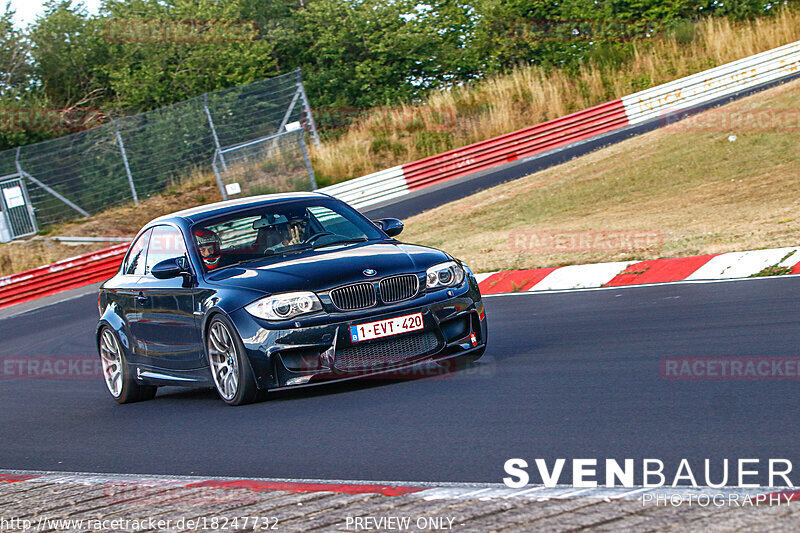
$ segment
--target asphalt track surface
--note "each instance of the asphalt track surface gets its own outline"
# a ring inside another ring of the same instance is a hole
[[[534,458],[662,459],[670,477],[684,457],[700,477],[705,457],[720,465],[722,458],[761,458],[761,482],[765,484],[766,458],[786,458],[800,465],[800,442],[797,438],[797,381],[670,381],[660,377],[661,358],[685,356],[796,356],[800,340],[800,277],[702,284],[685,284],[547,294],[498,296],[486,299],[490,328],[489,349],[475,368],[443,376],[404,380],[370,380],[283,393],[259,404],[234,408],[224,405],[211,390],[161,389],[154,401],[128,405],[113,403],[101,379],[0,379],[0,468],[45,470],[252,477],[418,481],[501,482],[504,460],[518,456],[533,464]],[[0,321],[0,356],[94,356],[92,337],[97,315],[95,295],[88,295]]]

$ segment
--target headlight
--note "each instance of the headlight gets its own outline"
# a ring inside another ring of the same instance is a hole
[[[460,285],[464,279],[464,271],[454,260],[436,265],[428,269],[426,273],[427,289],[433,289],[445,287],[452,287]]]
[[[293,318],[297,316],[321,310],[322,306],[317,296],[311,292],[291,292],[265,297],[245,306],[247,312],[256,317],[268,320],[285,320]]]

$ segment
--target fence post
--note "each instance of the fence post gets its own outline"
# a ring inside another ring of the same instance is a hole
[[[317,186],[314,173],[311,164],[306,148],[302,133],[302,128],[301,130],[297,130],[301,133],[298,135],[304,160],[308,171],[311,183],[312,190],[316,190]]]
[[[302,73],[300,69],[297,69],[297,79],[298,87],[303,103],[306,114],[316,146],[319,147],[321,143],[318,134],[315,122],[313,117],[308,99],[302,83]]]
[[[278,129],[277,128],[276,134],[282,133],[289,119],[298,99],[300,95],[300,90],[298,85],[298,89],[295,93],[292,100],[283,117]]]
[[[212,166],[221,194],[223,200],[228,200],[227,191],[223,182],[217,166],[217,156],[221,154],[221,150],[217,149],[212,160]]]
[[[212,134],[215,144],[217,152],[219,155],[223,170],[223,171],[227,172],[227,168],[224,156],[221,151],[221,146],[219,140],[212,117],[209,109],[207,100],[208,92],[203,95],[204,99],[204,108]]]
[[[64,203],[78,212],[85,217],[91,216],[84,210],[51,188],[23,170],[19,161],[21,147],[18,145],[16,152],[16,157],[15,162],[17,170],[20,175],[28,178],[32,182],[44,190]]]
[[[139,205],[138,197],[137,192],[135,188],[134,183],[128,161],[125,148],[123,142],[120,132],[120,119],[116,119],[116,136],[121,152],[127,176],[130,186],[133,198],[135,205]]]

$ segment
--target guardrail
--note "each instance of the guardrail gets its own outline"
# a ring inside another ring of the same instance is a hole
[[[790,44],[626,96],[620,99],[484,141],[324,188],[320,190],[362,208],[406,195],[426,187],[500,166],[514,161],[560,148],[630,126],[662,118],[667,125],[670,114],[695,108],[725,97],[785,78],[800,74],[800,41]]]
[[[0,278],[0,308],[32,300],[67,290],[106,280],[113,276],[121,263],[129,244],[123,243],[100,251],[78,256],[51,264]]]
[[[417,190],[573,144],[630,126],[669,116],[673,113],[690,109],[772,82],[800,74],[800,41],[793,43],[630,95],[620,99],[481,142],[320,189],[359,208],[398,198]],[[88,254],[10,276],[0,278],[0,308],[106,279],[116,272],[128,245],[122,244],[92,254]]]

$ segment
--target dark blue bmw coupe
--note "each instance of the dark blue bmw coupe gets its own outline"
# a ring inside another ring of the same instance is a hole
[[[158,386],[215,387],[223,401],[236,406],[255,400],[261,391],[291,388],[393,372],[431,361],[460,368],[479,358],[486,348],[487,330],[484,308],[475,277],[463,263],[442,251],[394,240],[404,227],[398,219],[369,220],[342,201],[320,193],[295,193],[245,198],[182,211],[153,220],[138,233],[116,275],[101,286],[99,298],[98,348],[108,389],[117,402],[124,403],[154,398]]]

